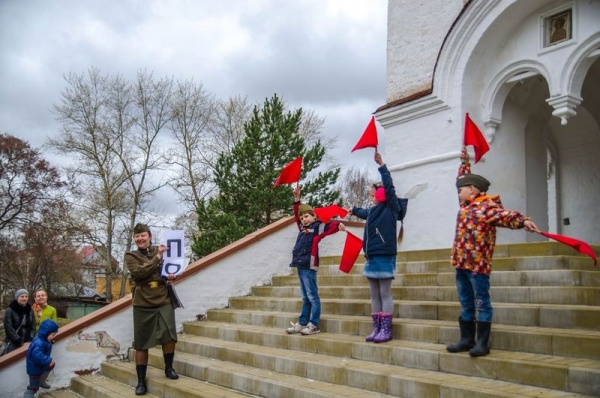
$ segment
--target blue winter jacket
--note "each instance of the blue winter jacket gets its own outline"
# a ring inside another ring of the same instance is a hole
[[[30,344],[27,351],[26,358],[26,362],[27,374],[31,376],[37,376],[42,374],[47,368],[52,361],[51,355],[52,347],[52,343],[48,341],[48,336],[52,333],[56,333],[59,327],[57,323],[50,319],[46,319],[41,323],[36,336]]]
[[[353,207],[352,214],[362,219],[366,220],[363,239],[363,249],[366,257],[397,255],[397,249],[396,232],[398,215],[400,210],[393,181],[385,163],[378,169],[380,173],[386,196],[386,202],[378,204],[367,209],[363,208]]]
[[[295,202],[293,207],[295,219],[299,230],[295,245],[292,252],[292,260],[290,267],[304,268],[307,269],[318,270],[319,264],[319,259],[318,246],[320,241],[327,236],[332,234],[338,232],[340,221],[331,221],[327,223],[323,223],[318,220],[314,222],[307,227],[302,226],[298,211],[301,202]]]

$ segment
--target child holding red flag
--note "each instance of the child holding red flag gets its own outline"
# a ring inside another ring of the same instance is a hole
[[[392,339],[393,299],[391,293],[391,287],[392,281],[395,277],[397,252],[396,233],[397,221],[400,208],[392,178],[380,154],[375,151],[374,160],[379,166],[379,171],[382,181],[374,184],[371,190],[374,205],[368,209],[353,207],[350,213],[367,221],[364,229],[363,250],[367,259],[363,274],[368,279],[370,288],[372,310],[373,332],[364,339],[368,342],[383,343]]]
[[[458,297],[461,307],[461,312],[459,317],[460,339],[457,343],[446,346],[449,352],[469,351],[470,355],[475,357],[489,354],[488,344],[491,328],[493,310],[489,293],[490,285],[489,278],[496,237],[496,227],[519,229],[523,228],[530,232],[537,232],[538,228],[529,218],[518,212],[504,209],[498,195],[486,195],[490,182],[482,176],[471,173],[468,153],[464,146],[461,153],[461,164],[456,182],[460,205],[457,218],[455,237],[452,249],[451,260],[454,267]],[[477,330],[477,342],[474,338]]]
[[[317,283],[317,272],[319,264],[318,245],[323,238],[336,232],[345,230],[345,225],[337,220],[326,223],[319,221],[311,206],[300,202],[300,189],[298,185],[293,192],[294,203],[293,208],[295,218],[299,231],[293,251],[293,257],[290,267],[296,267],[302,296],[302,307],[298,322],[291,322],[291,326],[285,330],[289,334],[300,333],[304,335],[310,335],[320,333],[319,327],[321,306]]]

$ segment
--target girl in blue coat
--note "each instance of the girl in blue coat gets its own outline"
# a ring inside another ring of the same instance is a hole
[[[29,377],[29,386],[24,394],[24,398],[33,398],[39,389],[40,386],[44,388],[51,388],[46,384],[46,380],[50,372],[55,366],[55,361],[51,358],[52,345],[59,327],[57,323],[50,319],[46,319],[40,325],[37,336],[32,341],[28,348],[26,356],[26,366]]]
[[[367,342],[383,343],[392,339],[393,299],[391,293],[391,285],[395,275],[397,248],[396,231],[397,221],[400,210],[392,178],[380,154],[376,151],[374,159],[379,166],[378,170],[381,176],[381,182],[374,184],[371,190],[374,205],[368,209],[353,207],[350,213],[366,221],[363,240],[363,249],[366,258],[366,262],[363,274],[368,279],[370,288],[372,309],[373,332],[365,338]]]

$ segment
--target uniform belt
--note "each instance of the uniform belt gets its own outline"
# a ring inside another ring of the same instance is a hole
[[[164,286],[165,284],[165,282],[161,280],[162,281],[151,281],[147,283],[141,284],[137,284],[137,286],[146,286],[152,288],[157,288],[160,286]]]

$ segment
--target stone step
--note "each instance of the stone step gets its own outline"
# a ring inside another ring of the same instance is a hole
[[[346,357],[331,356],[326,353],[338,344],[334,341],[328,343],[322,335],[304,336],[281,336],[289,342],[289,349],[269,347],[241,342],[229,341],[185,334],[180,337],[178,344],[178,352],[175,357],[177,371],[199,373],[208,369],[212,370],[223,365],[215,363],[219,361],[241,365],[234,374],[239,377],[245,367],[249,366],[245,372],[255,375],[258,370],[265,372],[260,378],[279,379],[286,376],[295,376],[332,384],[336,386],[336,393],[340,396],[352,396],[337,390],[348,387],[366,390],[375,393],[406,397],[468,396],[484,391],[488,394],[501,393],[514,393],[517,388],[519,396],[564,397],[566,391],[571,391],[570,396],[593,396],[600,392],[599,383],[592,383],[592,395],[578,390],[590,390],[587,373],[580,382],[577,371],[569,377],[565,370],[550,364],[543,366],[546,373],[540,372],[541,366],[535,369],[534,364],[516,360],[507,370],[492,365],[489,369],[476,371],[480,376],[450,375],[442,372],[411,368],[395,364],[367,361]],[[389,351],[391,358],[391,349],[384,345],[357,343],[356,348],[363,347],[358,356],[375,356],[378,349]],[[228,368],[224,375],[209,381],[229,387],[233,385],[233,369]],[[537,382],[551,388],[512,383],[496,379],[506,374],[515,377],[522,382]],[[466,355],[456,355],[472,365],[465,372],[473,371],[483,363]],[[162,357],[160,351],[154,349],[153,360],[161,363]],[[291,390],[283,395],[281,390],[275,396],[296,396]],[[297,347],[313,347],[307,351],[298,351]],[[198,371],[189,368],[193,366],[201,367]],[[240,380],[235,388],[242,389]],[[491,378],[482,378],[482,373]],[[491,357],[489,364],[495,362]],[[471,390],[476,385],[477,390]]]
[[[581,254],[569,246],[552,241],[546,242],[500,244],[495,246],[494,255],[494,260],[509,257],[529,257],[552,256],[572,256],[584,258],[590,261],[589,257]],[[399,262],[430,261],[440,260],[449,261],[451,253],[449,248],[437,249],[406,251],[402,250],[398,253],[397,258]],[[324,260],[329,264],[339,264],[341,256],[333,256]],[[600,245],[590,245],[596,253],[600,253]],[[364,263],[364,256],[360,255],[357,261]]]
[[[73,378],[71,381],[71,389],[82,396],[88,398],[111,398],[134,397],[135,395],[134,387],[104,376],[100,374],[91,374]],[[149,393],[145,395],[150,398],[162,396]]]
[[[497,258],[495,255],[492,264],[492,274],[496,271],[524,271],[547,270],[582,270],[600,272],[599,268],[594,266],[592,261],[589,257],[573,256],[556,256],[552,257],[546,256],[520,257],[516,257]],[[407,262],[397,260],[397,274],[416,273],[427,273],[452,272],[452,268],[449,257],[444,259],[419,260]],[[344,274],[339,269],[339,258],[333,257],[329,257],[320,259],[319,273],[325,275],[340,275]],[[349,275],[362,274],[364,266],[364,261],[357,261],[350,272]],[[296,267],[290,267],[293,273]]]
[[[41,398],[87,398],[81,395],[80,395],[69,389],[62,389],[60,390],[54,390],[47,392],[42,392],[38,393],[38,397]]]
[[[565,287],[555,286],[492,286],[490,292],[494,302],[540,304],[555,304],[600,306],[600,287],[592,287],[570,286]],[[455,286],[391,286],[393,300],[423,301],[451,301],[456,302],[458,298]],[[368,286],[320,286],[319,295],[321,299],[370,299],[370,291]],[[297,298],[301,297],[300,287],[284,286],[255,286],[251,291],[253,296],[280,298]]]
[[[493,301],[495,324],[590,330],[595,331],[600,330],[600,306],[573,305],[505,303]],[[394,300],[394,315],[401,318],[441,320],[452,321],[456,320],[460,313],[460,306],[458,302],[444,301],[416,301]],[[230,298],[229,307],[233,309],[258,310],[264,310],[280,312],[289,312],[299,314],[301,310],[302,302],[300,298],[286,298],[282,297],[275,300],[268,297],[247,296]],[[370,316],[371,312],[371,302],[367,299],[321,299],[321,314],[355,315]]]
[[[498,286],[575,286],[596,287],[600,286],[600,269],[595,271],[567,270],[558,269],[554,270],[530,271],[494,271],[490,276],[491,287]],[[429,272],[397,274],[392,283],[393,286],[455,286],[455,272],[446,270],[448,272]],[[321,272],[318,276],[318,286],[369,286],[366,278],[358,274],[347,275],[343,274],[335,275],[323,275]],[[274,276],[272,280],[272,286],[298,286],[298,278],[295,274],[288,276]]]
[[[363,398],[389,398],[393,396],[382,393],[371,391],[349,385],[337,383],[340,380],[324,381],[317,376],[322,367],[309,367],[295,361],[303,371],[299,374],[286,373],[284,368],[281,372],[273,370],[276,366],[274,361],[269,361],[266,347],[263,354],[258,356],[255,363],[238,363],[244,361],[231,361],[223,360],[216,355],[207,357],[181,350],[184,341],[177,345],[179,350],[175,356],[174,367],[179,374],[192,377],[200,383],[207,382],[251,395],[245,396],[276,397],[330,398],[338,397]],[[162,354],[160,350],[154,349],[149,351],[149,363],[154,363],[159,367],[162,362]],[[213,351],[224,351],[221,346],[215,346]],[[243,352],[238,351],[239,357],[243,356]],[[190,348],[200,348],[196,345]],[[290,357],[291,362],[295,360]]]
[[[411,368],[445,372],[492,379],[547,388],[572,390],[574,384],[578,384],[577,391],[588,394],[600,392],[600,361],[563,356],[503,351],[493,348],[492,354],[481,358],[471,358],[468,353],[452,354],[446,351],[446,345],[402,340],[393,340],[385,344],[366,343],[363,336],[323,333],[311,344],[300,345],[299,337],[307,337],[299,335],[289,335],[279,328],[250,325],[236,325],[205,321],[184,324],[185,338],[190,335],[269,347],[298,350],[379,363],[386,363]],[[597,390],[589,389],[596,384]],[[552,382],[546,380],[551,375]]]
[[[157,362],[156,358],[160,357],[161,368],[153,367],[150,359],[147,375],[147,381],[148,391],[158,397],[197,398],[213,398],[217,397],[230,398],[249,398],[257,396],[219,385],[210,383],[205,380],[197,378],[195,374],[187,374],[180,372],[180,378],[176,380],[170,380],[165,377],[164,373],[162,351],[153,350],[156,351],[153,362]],[[134,390],[137,383],[137,379],[135,367],[135,363],[127,361],[114,362],[103,362],[101,370],[104,379],[109,379],[115,384],[123,386],[123,395],[120,397],[129,396],[135,396]]]
[[[493,324],[491,338],[494,349],[527,353],[563,356],[600,361],[600,331],[575,330],[552,328],[527,327],[510,325]],[[190,323],[183,324],[185,333],[196,333],[194,327],[213,324],[244,327],[253,326],[272,328],[280,332],[289,327],[291,321],[296,321],[298,313],[224,309],[208,311],[208,322]],[[395,339],[409,341],[447,345],[456,342],[459,337],[458,320],[448,321],[395,318],[393,322],[393,334]],[[338,334],[364,337],[372,332],[371,316],[350,316],[323,314],[320,321],[321,336],[326,334],[337,337]],[[281,338],[276,334],[273,338],[277,341]],[[211,334],[206,337],[216,337],[216,334]]]

